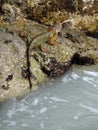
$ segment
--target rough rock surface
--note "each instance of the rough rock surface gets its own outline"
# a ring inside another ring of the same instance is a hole
[[[60,32],[62,36],[64,36],[66,43],[67,44],[71,47],[76,49],[74,50],[77,50],[76,54],[77,53],[82,57],[86,57],[90,58],[92,62],[91,61],[91,65],[93,63],[98,63],[98,39],[88,36],[86,34],[82,29],[76,28],[72,28],[71,26],[73,25],[69,23],[67,25],[66,23],[64,24],[63,25],[61,32]],[[86,64],[90,64],[90,60],[89,63]]]
[[[70,46],[66,45],[66,42],[64,41],[60,45],[58,42],[58,46],[53,46],[48,44],[50,43],[44,42],[41,38],[42,42],[42,43],[37,42],[39,43],[36,44],[34,49],[33,49],[30,54],[31,56],[30,60],[27,54],[28,44],[27,40],[28,36],[31,39],[37,35],[37,34],[42,33],[49,30],[46,29],[48,28],[36,23],[31,21],[27,21],[27,23],[25,23],[25,28],[22,28],[22,24],[20,27],[21,22],[17,24],[12,24],[12,26],[8,27],[8,25],[3,25],[0,29],[0,39],[1,37],[0,44],[0,78],[1,76],[0,85],[0,100],[2,100],[6,99],[10,97],[22,95],[23,92],[27,92],[30,91],[30,87],[32,86],[32,90],[36,89],[37,88],[35,85],[39,84],[45,81],[49,78],[60,76],[62,74],[66,71],[67,71],[71,64],[71,58],[75,52],[75,50],[70,48]],[[57,40],[62,42],[62,41],[59,36]],[[30,67],[29,69],[28,65],[30,61]],[[27,35],[24,34],[29,34]]]
[[[29,88],[29,84],[27,79],[25,78],[24,77],[23,73],[24,69],[26,66],[26,45],[24,41],[22,40],[16,35],[8,33],[3,29],[0,29],[0,100],[2,100],[10,97],[14,95],[15,96],[17,96],[17,94],[21,95],[25,90]]]

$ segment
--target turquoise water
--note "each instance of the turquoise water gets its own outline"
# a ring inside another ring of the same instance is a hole
[[[98,130],[98,65],[96,66],[75,66],[69,71],[66,74],[59,78],[54,81],[48,82],[47,85],[43,85],[41,88],[34,92],[20,99],[18,99],[14,98],[4,103],[0,104],[0,130]]]

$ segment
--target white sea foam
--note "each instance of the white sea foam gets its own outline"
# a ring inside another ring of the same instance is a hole
[[[33,102],[32,105],[36,106],[38,104],[39,100],[39,99],[36,98]]]
[[[98,114],[98,109],[97,108],[93,108],[93,107],[82,104],[79,104],[79,106],[88,110],[93,113],[94,113]]]
[[[80,78],[80,76],[74,72],[73,72],[71,76],[74,80],[78,80],[76,79]]]
[[[13,109],[9,110],[8,109],[7,114],[8,118],[12,118],[13,115],[17,115],[15,114],[15,110]]]
[[[15,126],[17,123],[14,121],[10,121],[8,125],[9,126]]]
[[[70,80],[71,82],[71,78],[70,78],[66,75],[67,76],[63,77],[62,81],[65,83],[69,82]]]
[[[94,82],[94,78],[90,77],[85,77],[87,76],[83,77],[83,80],[91,84],[95,83]]]
[[[81,112],[79,113],[77,113],[73,118],[74,120],[78,120],[81,115],[83,115],[83,113]]]
[[[55,102],[70,102],[68,100],[56,97],[56,96],[48,98]]]
[[[28,106],[23,103],[22,102],[20,107],[15,110],[18,112],[23,112],[27,110]]]
[[[44,113],[49,109],[47,107],[44,107],[40,109],[40,113],[42,114]]]
[[[6,123],[8,127],[9,126],[15,126],[17,123],[14,121],[7,120],[3,120],[2,123]]]
[[[91,76],[98,77],[98,72],[88,71],[84,70],[83,72],[88,75]]]
[[[22,127],[28,127],[28,124],[21,124]]]
[[[79,118],[78,114],[77,116],[76,114],[73,118],[76,120]]]
[[[44,127],[44,123],[45,122],[41,121],[40,126],[41,129],[45,128]]]

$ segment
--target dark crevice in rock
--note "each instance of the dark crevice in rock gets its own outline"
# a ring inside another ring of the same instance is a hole
[[[8,83],[3,85],[2,86],[1,88],[5,90],[8,90],[10,88]]]
[[[37,55],[33,55],[34,58],[40,65],[42,72],[48,76],[49,77],[57,77],[64,73],[64,72],[68,70],[71,65],[71,62],[70,61],[68,62],[69,61],[65,62],[58,62],[55,57],[49,57],[48,59],[44,56],[45,55],[41,56],[42,61],[40,61],[38,56]],[[42,62],[44,63],[41,63]]]
[[[57,77],[61,75],[66,71],[68,70],[71,65],[69,61],[69,63],[60,63],[56,62],[58,63],[53,64],[51,68],[49,70],[44,66],[41,67],[41,69],[43,72],[43,73],[47,74],[48,77]]]
[[[87,35],[98,39],[98,31],[93,31],[95,32],[86,32]]]
[[[4,43],[8,44],[12,42],[13,41],[9,39],[9,40],[4,41]]]
[[[62,7],[68,11],[71,12],[75,12],[76,11],[74,5],[73,6],[73,1],[72,0],[68,1],[70,0],[62,0],[62,3],[61,0],[59,0],[59,2],[61,6]]]
[[[9,81],[13,79],[13,74],[11,74],[7,76],[6,81]]]
[[[94,62],[93,58],[92,58],[85,56],[81,56],[80,54],[76,53],[75,53],[72,58],[71,61],[72,64],[83,65],[89,65],[94,64]]]
[[[69,63],[67,62],[68,63],[63,62],[61,63],[56,60],[55,57],[51,57],[50,60],[50,61],[47,65],[47,66],[49,69],[49,71],[44,68],[44,72],[45,70],[49,73],[45,73],[50,77],[55,77],[59,76],[65,72],[67,69],[68,71],[69,66],[71,65],[69,61]]]

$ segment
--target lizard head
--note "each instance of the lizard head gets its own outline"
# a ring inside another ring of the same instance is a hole
[[[60,23],[56,24],[53,26],[53,28],[54,32],[58,33],[58,31],[59,33],[62,27],[62,24]]]

